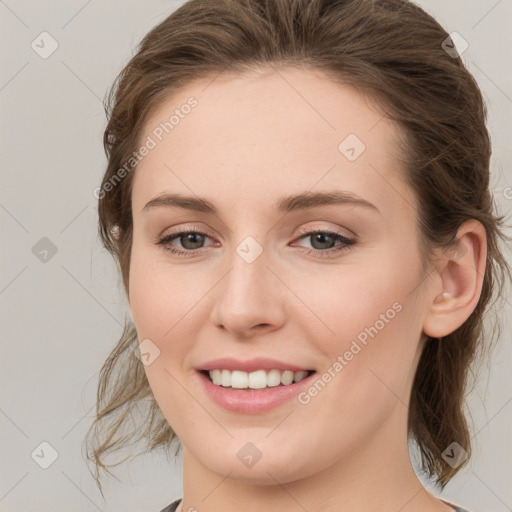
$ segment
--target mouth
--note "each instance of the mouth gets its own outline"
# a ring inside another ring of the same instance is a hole
[[[244,414],[262,414],[286,403],[296,398],[298,394],[312,384],[317,372],[313,370],[300,370],[299,372],[281,371],[276,369],[266,370],[257,370],[250,373],[236,370],[218,369],[209,370],[201,369],[196,369],[200,382],[206,395],[217,405],[229,411]]]
[[[316,373],[318,373],[314,370],[306,370],[297,372],[273,370],[258,370],[254,372],[250,372],[223,370],[198,370],[198,372],[211,382],[215,386],[229,390],[238,391],[261,391],[276,388],[288,387],[298,383]]]

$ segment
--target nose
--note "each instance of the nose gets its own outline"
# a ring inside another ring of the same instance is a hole
[[[271,332],[282,327],[285,322],[285,310],[286,288],[277,276],[276,270],[269,267],[269,262],[264,251],[252,262],[240,256],[238,252],[234,251],[229,261],[230,269],[210,293],[214,300],[214,304],[211,312],[211,321],[220,329],[224,329],[234,337],[247,339],[256,335],[260,336],[265,333]]]

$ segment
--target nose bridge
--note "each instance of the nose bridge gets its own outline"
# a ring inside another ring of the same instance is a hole
[[[240,311],[249,307],[254,307],[259,303],[263,303],[263,299],[268,300],[268,289],[269,285],[268,281],[271,274],[267,267],[268,260],[268,256],[262,245],[252,236],[249,236],[244,239],[235,247],[229,261],[231,270],[228,276],[223,292],[228,303],[232,303],[232,306],[237,304]]]
[[[234,331],[248,331],[254,326],[260,325],[275,326],[283,321],[283,312],[277,288],[277,279],[267,267],[269,260],[267,252],[261,243],[251,236],[246,236],[239,244],[234,247],[228,263],[230,268],[229,272],[215,294],[215,302],[212,314],[212,320],[218,325],[223,325],[226,329]]]

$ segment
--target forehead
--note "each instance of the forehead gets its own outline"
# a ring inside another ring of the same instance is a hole
[[[414,201],[401,176],[403,171],[398,162],[398,126],[383,117],[379,110],[354,89],[331,81],[322,72],[289,68],[262,71],[241,75],[221,75],[194,82],[176,92],[157,108],[148,119],[139,140],[143,143],[151,139],[154,146],[138,164],[133,185],[133,208],[136,213],[153,197],[163,192],[173,192],[210,198],[216,205],[220,199],[235,209],[254,204],[262,207],[277,197],[307,191],[348,190],[384,209],[395,206],[400,212]]]

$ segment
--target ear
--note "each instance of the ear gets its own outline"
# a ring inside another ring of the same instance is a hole
[[[441,257],[436,265],[438,274],[440,278],[428,296],[429,306],[423,325],[423,331],[426,335],[436,338],[446,336],[454,331],[464,323],[474,310],[479,300],[483,284],[487,255],[487,238],[484,226],[475,219],[470,219],[460,226],[454,244],[448,249],[442,251]]]

